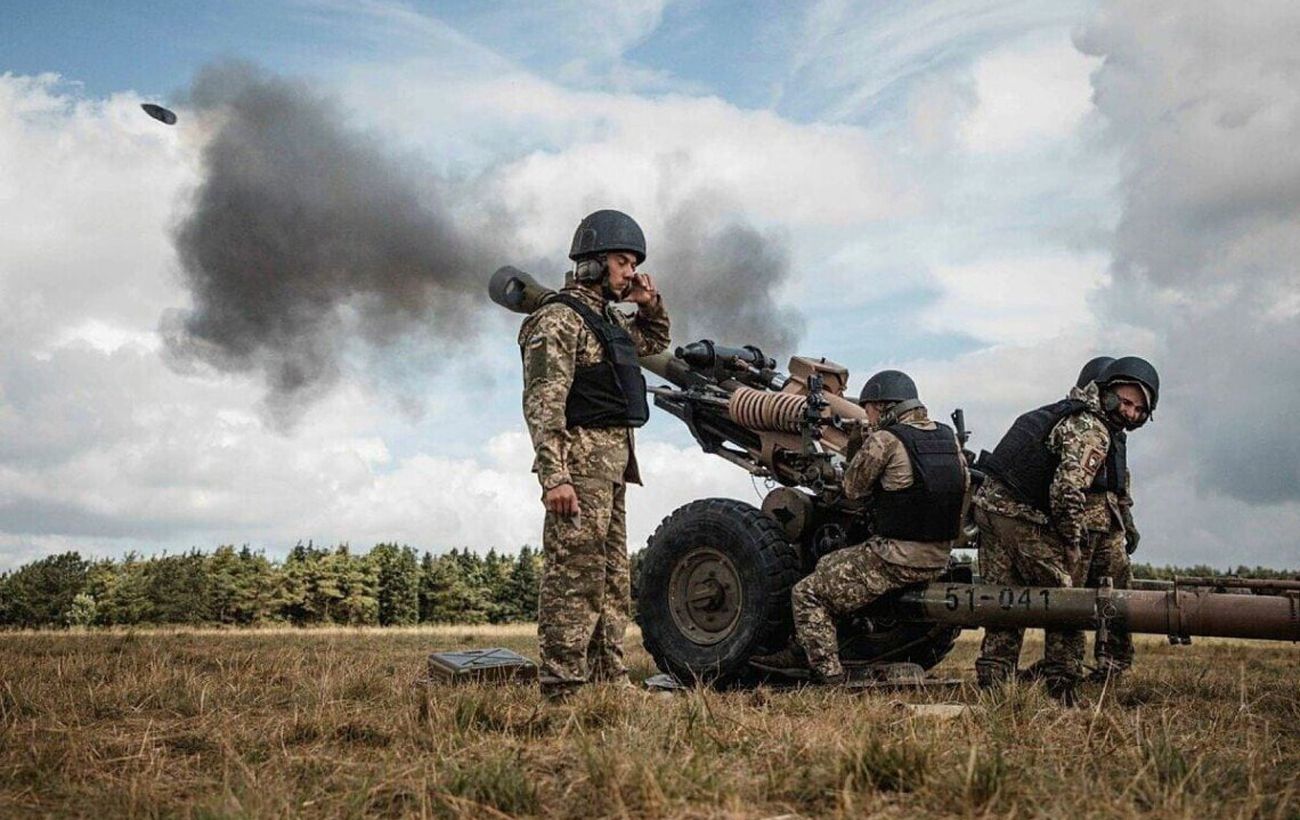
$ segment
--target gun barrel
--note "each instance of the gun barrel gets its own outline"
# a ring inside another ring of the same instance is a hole
[[[1131,632],[1169,635],[1182,638],[1194,636],[1300,641],[1300,597],[1293,595],[1241,595],[1182,589],[1159,591],[1082,588],[1053,588],[933,583],[904,592],[897,601],[902,615],[916,619],[969,627],[1040,628],[1074,630],[1096,629],[1103,621],[1125,625]]]

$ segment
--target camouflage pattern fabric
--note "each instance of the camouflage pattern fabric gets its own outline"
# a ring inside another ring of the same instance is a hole
[[[539,594],[539,642],[541,658],[540,679],[544,694],[562,694],[590,680],[618,681],[626,678],[622,644],[630,606],[630,581],[625,528],[625,483],[579,477],[573,481],[582,514],[568,517],[546,512],[543,543],[544,560]]]
[[[625,523],[625,482],[640,483],[631,428],[567,429],[564,406],[577,368],[603,361],[604,349],[577,312],[564,305],[548,303],[525,319],[519,334],[524,373],[523,412],[535,450],[534,470],[544,491],[566,483],[574,485],[581,515],[566,518],[547,511],[543,531],[543,565],[539,603],[540,682],[547,697],[560,697],[589,680],[626,680],[622,643],[631,602]],[[618,322],[628,331],[642,356],[659,352],[669,344],[669,320],[661,299],[640,307],[634,318],[615,311],[596,290],[574,284],[562,290]]]
[[[1102,578],[1110,578],[1115,589],[1129,589],[1131,577],[1130,564],[1126,543],[1127,534],[1132,528],[1131,474],[1126,472],[1124,493],[1087,491],[1084,505],[1083,522],[1087,534],[1081,562],[1085,571],[1076,574],[1075,581],[1076,586],[1098,587]],[[1104,671],[1125,671],[1131,667],[1134,653],[1131,633],[1126,628],[1109,625],[1107,641],[1094,640],[1094,656],[1098,669]],[[1069,397],[1089,401],[1088,393],[1077,387],[1071,389]]]
[[[858,499],[868,497],[876,490],[895,491],[905,489],[913,485],[914,475],[910,459],[900,439],[885,430],[874,430],[868,434],[852,456],[844,472],[843,487],[847,499]],[[935,543],[877,538],[872,541],[883,558],[893,564],[923,568],[947,567],[953,542]],[[937,425],[928,418],[926,407],[918,407],[900,414],[897,421],[922,430],[934,430]],[[963,458],[961,464],[968,489],[970,478]]]
[[[1131,580],[1130,560],[1125,543],[1125,532],[1121,526],[1105,532],[1089,533],[1090,553],[1085,583],[1090,587],[1099,586],[1102,577],[1109,577],[1115,589],[1129,589]],[[1134,648],[1131,633],[1123,627],[1110,623],[1106,641],[1096,640],[1094,644],[1094,657],[1099,671],[1122,672],[1132,667]]]
[[[820,559],[814,572],[797,583],[792,593],[796,639],[805,651],[814,673],[822,680],[837,680],[844,674],[840,663],[835,618],[848,615],[866,606],[887,592],[909,584],[929,581],[943,572],[944,567],[914,567],[892,563],[880,555],[886,539],[874,538],[865,543],[835,551]]]
[[[1056,531],[1043,525],[991,512],[977,505],[974,518],[980,530],[980,571],[986,583],[1022,586],[1071,587],[1080,571],[1079,562],[1066,556],[1069,551]],[[1047,630],[1045,638],[1044,660],[1040,667],[1050,688],[1063,689],[1072,688],[1082,677],[1082,661],[1085,645],[1083,633],[1079,631]],[[980,686],[989,686],[1015,676],[1022,646],[1024,629],[987,628],[975,666]],[[984,487],[997,481],[989,478]]]
[[[1088,514],[1088,491],[1099,469],[1104,463],[1110,447],[1110,432],[1102,414],[1097,384],[1091,383],[1078,396],[1088,407],[1061,420],[1048,435],[1048,448],[1061,457],[1049,490],[1051,522],[1057,532],[1073,550],[1082,550],[1087,532]]]
[[[534,469],[544,490],[570,482],[575,475],[641,483],[635,456],[631,428],[567,429],[565,413],[566,400],[577,368],[598,363],[605,358],[601,344],[574,309],[559,303],[549,303],[525,318],[518,337],[523,357],[524,380],[523,411],[535,451]],[[601,295],[589,288],[577,285],[564,288],[562,292],[579,300],[622,325],[636,344],[639,356],[661,352],[669,344],[669,319],[660,298],[650,305],[642,305],[633,318],[626,317],[607,304]]]

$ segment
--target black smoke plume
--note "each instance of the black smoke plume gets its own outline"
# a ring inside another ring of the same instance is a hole
[[[717,197],[703,196],[688,200],[664,222],[662,252],[653,250],[646,269],[663,273],[656,276],[656,284],[665,292],[673,323],[673,339],[679,344],[707,337],[734,346],[754,344],[783,363],[802,334],[804,323],[798,311],[778,304],[779,289],[790,274],[791,259],[784,242],[745,223],[716,217],[722,206]]]
[[[486,277],[520,247],[504,207],[462,185],[440,179],[414,158],[398,156],[375,137],[348,126],[340,106],[303,82],[279,77],[248,64],[211,65],[198,74],[185,102],[211,132],[202,153],[202,178],[173,237],[193,307],[164,316],[162,328],[170,361],[178,368],[201,362],[225,372],[253,372],[265,378],[270,419],[284,429],[342,376],[347,350],[359,339],[373,352],[414,337],[446,346],[461,343],[473,334],[477,310],[499,310],[486,301]],[[666,236],[651,236],[653,269],[671,273],[660,280],[675,321],[674,337],[701,336],[775,344],[778,354],[797,336],[798,317],[774,305],[772,292],[789,272],[788,255],[780,244],[744,225],[709,219],[703,202],[687,205],[666,220]],[[557,251],[567,247],[568,236],[556,238]]]

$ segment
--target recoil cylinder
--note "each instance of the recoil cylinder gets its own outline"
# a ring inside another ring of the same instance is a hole
[[[734,422],[750,430],[796,433],[800,431],[807,405],[807,396],[781,392],[764,391],[743,386],[736,389],[729,398],[728,414]]]

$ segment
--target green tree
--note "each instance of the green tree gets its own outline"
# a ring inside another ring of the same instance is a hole
[[[508,607],[509,617],[505,620],[514,621],[536,621],[540,581],[541,557],[529,546],[525,545],[513,563],[503,598],[503,607]]]
[[[480,588],[469,583],[465,576],[465,562],[453,549],[452,553],[431,560],[421,582],[422,608],[430,623],[481,623],[486,621],[489,605]]]
[[[420,570],[415,551],[408,547],[399,547],[395,544],[380,544],[373,547],[368,557],[378,571],[378,622],[382,625],[404,625],[417,623],[420,616]]]
[[[91,592],[96,595],[99,623],[111,625],[132,625],[146,623],[154,618],[148,592],[147,563],[133,553],[128,553],[117,567],[96,568],[91,580],[104,586],[103,593]]]
[[[84,591],[89,563],[76,552],[68,552],[47,557],[25,565],[5,577],[3,588],[3,603],[0,607],[4,611],[6,624],[29,628],[43,626],[62,625],[64,613],[70,608],[74,599]]]
[[[274,604],[274,576],[271,564],[261,553],[253,553],[246,545],[237,552],[231,544],[218,547],[207,559],[204,570],[207,576],[209,588],[211,616],[217,623],[245,625],[260,623],[271,618]]]
[[[83,592],[75,596],[68,609],[63,616],[63,623],[70,627],[86,627],[91,625],[95,622],[97,615],[97,606],[94,598],[87,593]]]
[[[146,587],[150,610],[149,620],[157,623],[174,624],[195,624],[213,621],[212,591],[206,571],[206,557],[196,549],[189,552],[172,556],[165,555],[151,559],[146,566]]]
[[[378,572],[372,563],[363,556],[353,556],[347,545],[340,545],[334,552],[317,562],[318,572],[315,589],[316,603],[315,608],[323,613],[327,622],[355,625],[369,625],[378,623]]]

